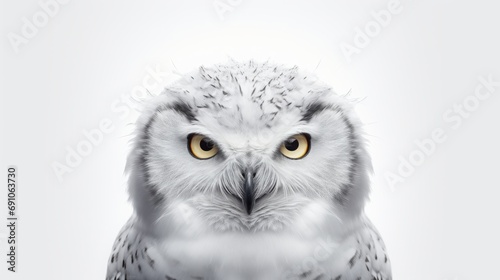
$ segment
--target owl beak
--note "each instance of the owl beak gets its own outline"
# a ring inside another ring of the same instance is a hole
[[[243,199],[243,203],[245,207],[248,214],[249,215],[251,214],[255,203],[254,188],[254,174],[251,170],[247,170],[242,174],[244,174],[244,178]]]

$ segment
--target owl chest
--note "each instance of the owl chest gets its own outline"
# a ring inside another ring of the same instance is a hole
[[[324,273],[324,265],[339,257],[338,243],[329,237],[318,237],[307,239],[289,235],[226,235],[224,236],[206,236],[202,238],[169,240],[162,244],[162,254],[168,266],[168,270],[181,279],[273,279],[310,279],[308,278],[300,278],[299,275]]]

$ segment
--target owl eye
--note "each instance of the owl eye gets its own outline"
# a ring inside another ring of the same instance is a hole
[[[310,136],[306,134],[298,134],[289,138],[283,142],[280,148],[280,152],[286,157],[292,159],[300,159],[306,156],[310,148]]]
[[[218,153],[218,148],[211,139],[202,135],[196,134],[191,134],[188,138],[188,148],[192,156],[198,159],[208,159],[214,156]]]

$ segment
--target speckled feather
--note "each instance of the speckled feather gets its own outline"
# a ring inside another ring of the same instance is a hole
[[[390,261],[383,241],[377,231],[369,221],[364,221],[359,228],[343,241],[342,250],[335,259],[326,261],[313,269],[299,270],[303,267],[298,266],[299,269],[291,267],[278,279],[342,280],[392,280]],[[166,269],[165,261],[156,250],[154,243],[140,235],[134,227],[134,218],[131,218],[121,231],[116,240],[109,260],[106,280],[158,279],[175,280],[185,279],[198,280],[219,279],[209,275],[191,275],[185,271],[181,279],[172,277]]]
[[[107,279],[249,280],[304,279],[350,280],[365,279],[390,280],[391,276],[390,262],[380,235],[362,211],[369,192],[370,159],[365,149],[360,123],[350,103],[310,74],[302,73],[298,68],[250,61],[245,63],[231,62],[201,69],[187,75],[149,102],[138,121],[134,146],[128,160],[129,190],[135,213],[117,237],[108,265]],[[289,160],[279,154],[280,143],[296,133],[308,133],[311,138],[311,148],[307,156],[300,160]],[[203,134],[215,142],[220,151],[213,159],[201,161],[193,158],[186,149],[187,136],[191,133]],[[250,216],[242,205],[242,171],[246,168],[254,169],[256,204]]]

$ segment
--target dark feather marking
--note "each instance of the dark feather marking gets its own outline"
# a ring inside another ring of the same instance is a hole
[[[357,261],[357,257],[359,253],[357,250],[354,255],[349,261],[349,268],[350,266],[351,270]]]
[[[311,270],[304,272],[301,274],[300,275],[301,278],[305,278],[312,274],[312,270]]]
[[[243,95],[243,92],[240,84],[238,82],[238,86],[240,93],[240,95]]]
[[[195,121],[197,120],[193,111],[193,110],[190,105],[187,104],[183,102],[176,102],[171,105],[167,106],[165,109],[161,108],[157,109],[158,112],[160,112],[166,109],[171,109],[179,113],[184,116],[191,122]]]
[[[317,102],[309,105],[307,107],[304,113],[303,114],[301,121],[305,121],[308,122],[316,115],[320,113],[326,109],[332,108],[332,106],[330,105],[326,105],[322,103]]]

